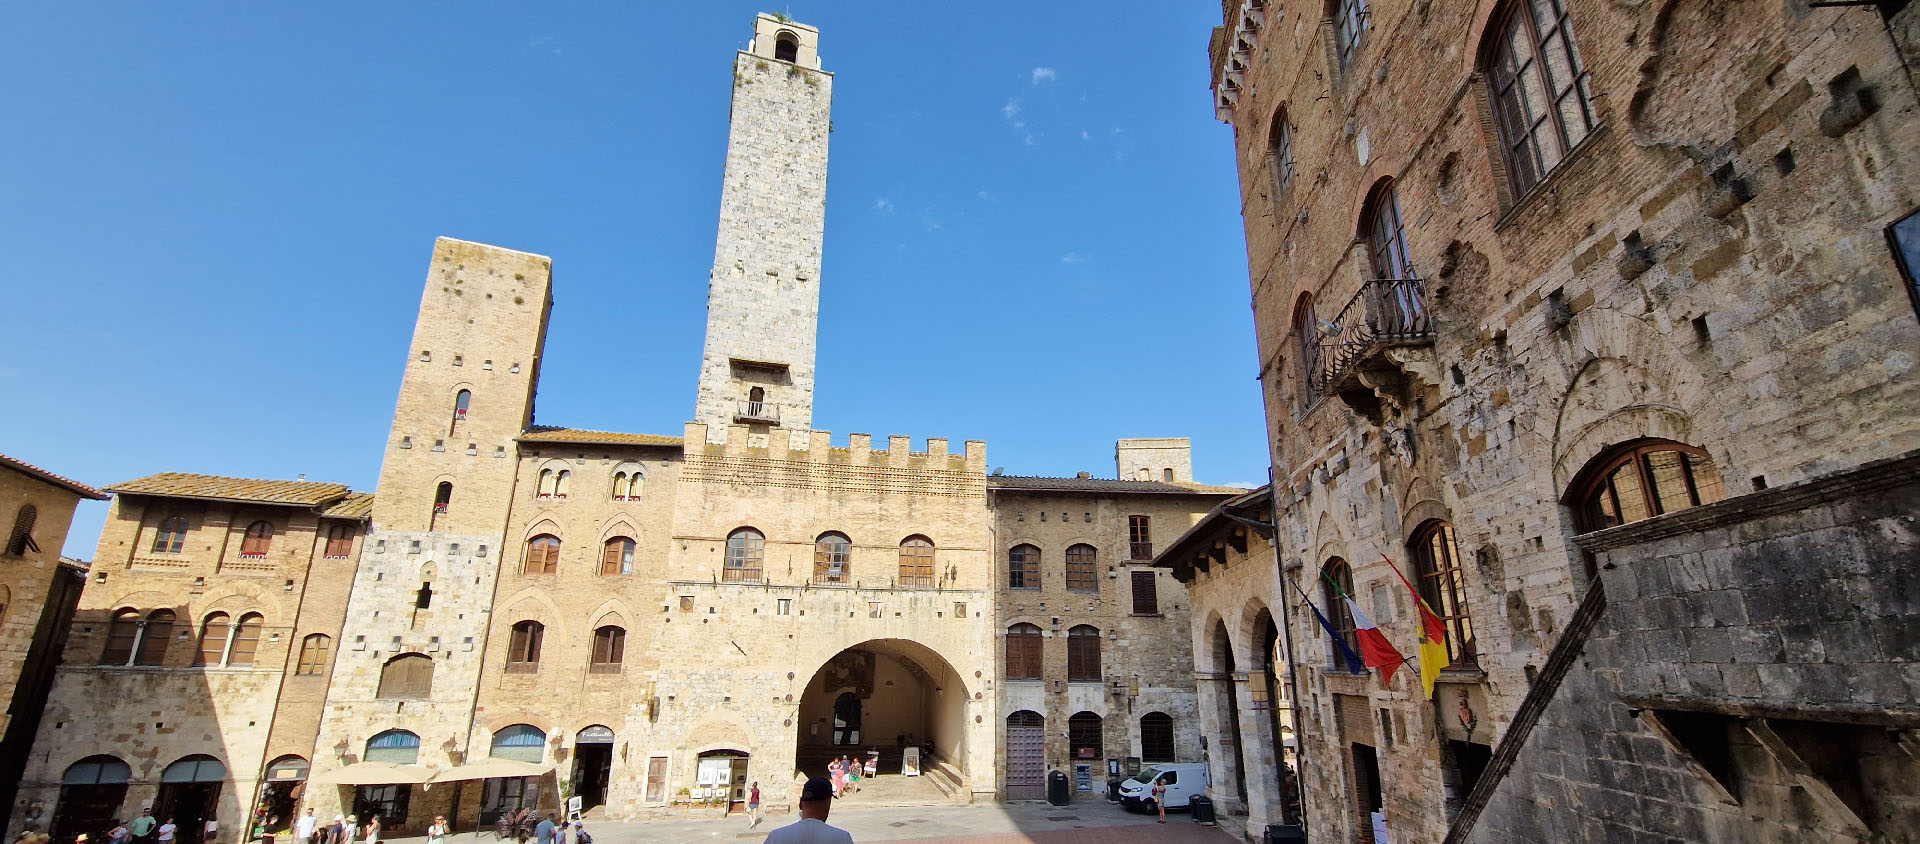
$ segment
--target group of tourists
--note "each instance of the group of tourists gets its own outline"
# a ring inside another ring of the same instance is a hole
[[[843,755],[829,762],[828,768],[833,788],[833,797],[838,798],[850,793],[859,791],[863,779],[869,779],[875,776],[877,765],[877,756],[869,756],[864,764],[847,756]]]
[[[382,825],[377,815],[370,815],[368,820],[363,826],[356,815],[335,815],[331,823],[324,827],[319,827],[319,820],[308,807],[305,814],[296,820],[292,831],[297,844],[355,844],[360,841],[366,844],[378,844],[381,835]],[[436,823],[445,823],[437,818]]]

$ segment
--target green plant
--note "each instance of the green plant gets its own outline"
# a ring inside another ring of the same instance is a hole
[[[764,60],[759,60],[755,62],[755,70],[764,71],[768,69],[768,63]]]
[[[790,77],[798,76],[801,72],[798,65],[788,65],[787,74]]]
[[[782,23],[790,23],[791,21],[790,17],[785,12],[773,12],[773,17],[778,21]]]
[[[517,305],[524,304],[524,297],[517,295],[514,298],[514,303]]]

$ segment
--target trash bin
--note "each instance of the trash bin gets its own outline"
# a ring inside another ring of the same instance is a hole
[[[1108,802],[1117,804],[1121,801],[1120,788],[1124,782],[1124,778],[1116,777],[1108,778],[1107,785],[1107,798]]]
[[[1265,829],[1265,835],[1262,844],[1304,844],[1307,840],[1304,830],[1299,824],[1270,824]]]
[[[1048,779],[1048,801],[1055,806],[1065,806],[1070,804],[1070,784],[1067,775],[1063,772],[1057,770],[1050,772]]]
[[[1213,802],[1204,795],[1195,795],[1189,798],[1189,812],[1194,822],[1209,825],[1216,825],[1216,820]]]

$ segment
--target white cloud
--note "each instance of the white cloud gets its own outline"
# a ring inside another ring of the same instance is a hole
[[[1089,132],[1083,129],[1080,134],[1083,141],[1091,141],[1091,136]]]
[[[889,199],[882,197],[876,199],[871,208],[872,211],[885,215],[892,215],[895,211],[895,206]]]
[[[1016,100],[1009,100],[1001,109],[1004,118],[1010,121],[1014,120],[1017,115],[1021,113],[1022,110]]]
[[[1035,135],[1030,133],[1025,136],[1023,140],[1024,145],[1029,146],[1037,146],[1036,137]]]
[[[1092,256],[1070,251],[1060,259],[1062,263],[1069,264],[1079,264],[1086,263],[1092,259]]]
[[[1058,77],[1054,68],[1041,66],[1043,67],[1036,67],[1031,71],[1032,83],[1036,85],[1044,81],[1054,81]]]
[[[1245,482],[1237,481],[1225,484],[1225,486],[1250,490],[1258,488],[1258,485],[1250,482]]]
[[[982,190],[977,193],[977,198],[983,201],[996,202],[997,198],[989,192],[985,190]]]

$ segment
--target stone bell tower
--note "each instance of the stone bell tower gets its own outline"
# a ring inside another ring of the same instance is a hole
[[[819,69],[816,29],[764,13],[757,16],[750,48],[736,53],[729,133],[715,259],[710,275],[707,330],[694,420],[706,424],[710,439],[724,439],[728,425],[746,424],[752,434],[810,429],[833,76]]]

